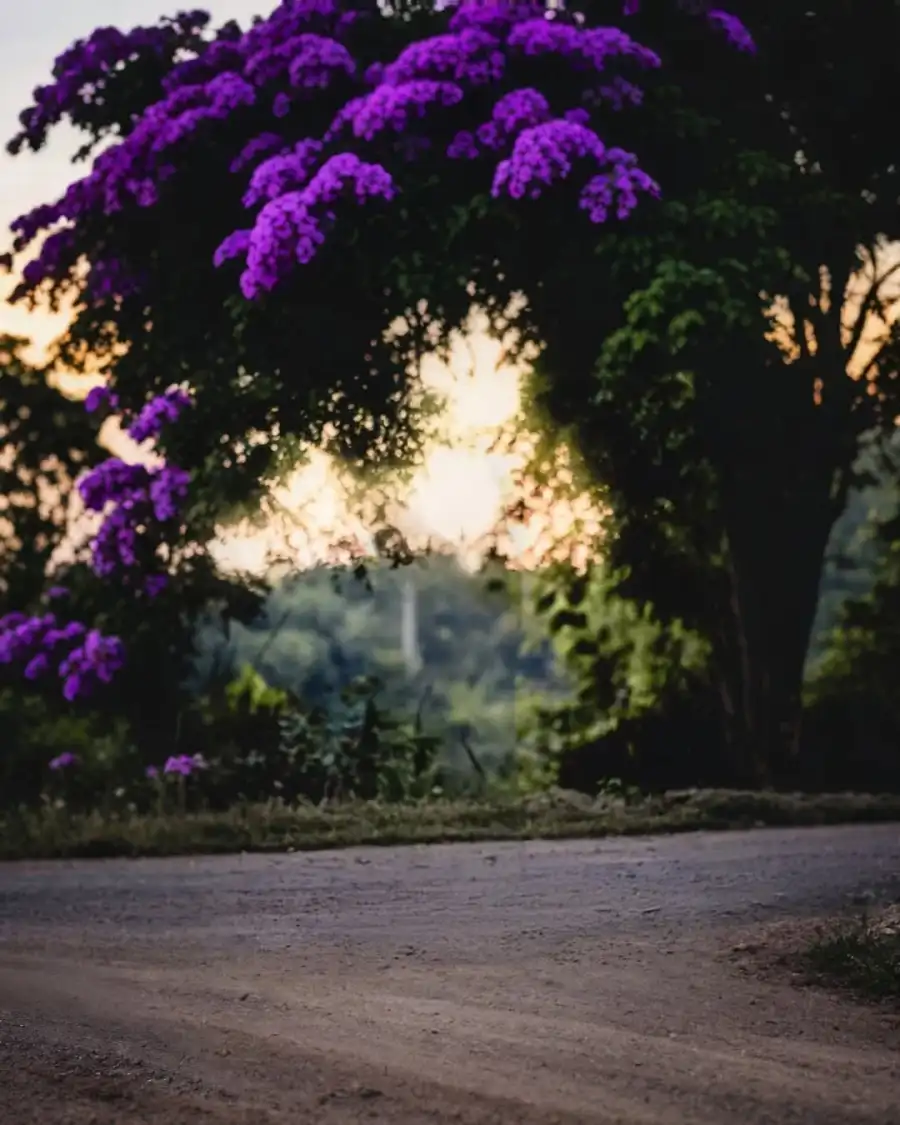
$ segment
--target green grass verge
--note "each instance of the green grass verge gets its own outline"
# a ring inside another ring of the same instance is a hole
[[[861,998],[900,1003],[900,908],[895,908],[888,922],[875,922],[865,917],[853,923],[845,923],[829,931],[822,931],[816,940],[801,956],[802,965],[816,982],[846,987]]]
[[[243,806],[223,812],[108,817],[72,814],[50,809],[39,812],[20,812],[0,818],[0,860],[55,858],[213,854],[258,851],[313,850],[361,845],[419,844],[440,842],[595,837],[763,827],[900,821],[900,796],[847,794],[812,795],[691,789],[627,803],[600,797],[596,802],[578,794],[556,791],[514,801],[438,801],[407,805],[352,803],[325,808],[306,806],[291,808],[277,802]]]

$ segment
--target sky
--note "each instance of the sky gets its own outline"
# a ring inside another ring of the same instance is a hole
[[[451,541],[467,551],[492,528],[509,497],[515,460],[487,451],[500,425],[516,412],[520,372],[503,365],[500,349],[476,329],[467,342],[460,341],[450,368],[432,361],[426,377],[449,395],[451,402],[451,446],[434,450],[413,484],[404,516],[408,532]],[[191,6],[184,0],[169,7],[161,0],[34,0],[10,5],[4,16],[4,71],[0,91],[0,138],[4,144],[18,130],[17,115],[30,101],[30,91],[49,81],[53,59],[76,39],[86,36],[97,26],[114,25],[123,29],[156,22],[160,16]],[[38,154],[23,153],[14,158],[0,150],[0,224],[4,229],[18,215],[61,195],[76,172],[68,161],[76,148],[75,133],[59,126],[46,150]],[[314,542],[313,554],[324,548],[324,539],[353,528],[332,475],[320,459],[280,496],[306,525],[305,543]],[[32,338],[35,359],[65,325],[65,313],[56,316],[9,305],[6,298],[15,281],[0,277],[0,330]],[[218,552],[224,564],[260,570],[267,551],[285,547],[282,535],[273,529],[268,535],[226,534]],[[246,0],[206,0],[216,25],[232,18],[245,23],[266,6]],[[113,426],[103,437],[119,455],[140,455]],[[61,379],[63,390],[80,396],[90,388],[83,379]],[[523,551],[541,532],[539,528],[519,539]]]

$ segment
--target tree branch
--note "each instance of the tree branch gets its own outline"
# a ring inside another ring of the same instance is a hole
[[[900,261],[881,274],[874,276],[861,305],[859,312],[852,327],[850,339],[844,349],[847,364],[851,363],[860,345],[869,313],[874,311],[884,320],[886,316],[886,310],[881,298],[881,289],[888,280],[900,271]],[[869,250],[870,256],[874,272],[875,260],[874,250]]]

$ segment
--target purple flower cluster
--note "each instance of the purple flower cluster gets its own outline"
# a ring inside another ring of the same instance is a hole
[[[23,664],[26,679],[35,681],[54,674],[63,680],[63,696],[70,701],[90,693],[97,685],[109,683],[124,663],[124,648],[119,638],[105,635],[78,622],[61,623],[53,613],[30,617],[22,613],[11,613],[0,619],[0,664]]]
[[[336,219],[332,206],[345,187],[353,186],[357,201],[394,198],[399,189],[388,167],[347,152],[328,155],[335,142],[371,143],[386,133],[403,135],[405,158],[428,149],[427,136],[419,147],[408,144],[427,115],[461,106],[469,90],[502,82],[509,54],[535,58],[554,53],[595,76],[605,74],[611,59],[618,57],[645,67],[659,65],[658,57],[617,29],[584,29],[571,22],[550,21],[537,5],[504,6],[502,12],[485,5],[462,4],[450,18],[450,31],[410,45],[391,63],[370,67],[365,77],[374,88],[347,101],[321,139],[309,138],[264,160],[255,169],[243,201],[246,207],[261,206],[253,226],[227,236],[215,254],[215,265],[246,255],[241,290],[249,300],[271,289],[298,263],[308,262],[325,240],[325,227]],[[590,113],[584,108],[554,116],[546,97],[534,88],[521,88],[499,95],[490,121],[473,134],[461,130],[450,143],[447,156],[477,158],[483,150],[512,153],[496,167],[492,194],[533,197],[572,170],[571,154],[592,158],[595,166],[613,165],[613,171],[589,179],[582,201],[591,218],[599,222],[601,196],[618,194],[617,216],[629,213],[639,191],[659,192],[650,179],[617,163],[588,124]],[[573,150],[571,131],[576,127],[594,140]],[[541,131],[519,143],[521,135],[541,124]],[[244,168],[246,148],[235,164]]]
[[[140,568],[143,592],[150,597],[156,597],[168,584],[165,573],[144,574],[142,567],[155,558],[160,526],[175,521],[191,480],[188,472],[168,464],[151,468],[112,457],[101,463],[80,480],[77,487],[87,510],[104,513],[104,519],[91,545],[93,570],[101,578]],[[25,679],[37,680],[54,673],[63,679],[63,694],[68,701],[90,693],[98,684],[109,683],[124,662],[124,648],[119,637],[107,636],[75,620],[62,624],[54,613],[32,616],[13,612],[0,620],[0,664],[23,666]],[[128,428],[137,441],[158,436],[165,424],[176,421],[182,410],[193,403],[190,394],[178,388],[172,388],[148,402]],[[106,386],[93,388],[84,404],[88,412],[118,407],[118,399]],[[55,584],[47,591],[46,599],[55,603],[69,596],[66,588]]]
[[[190,474],[177,466],[166,464],[152,468],[111,457],[99,464],[78,482],[78,491],[87,510],[104,514],[104,518],[91,544],[93,569],[98,576],[103,577],[140,568],[154,555],[159,526],[176,520],[190,483]],[[158,438],[166,424],[176,422],[183,410],[193,405],[193,398],[187,391],[175,386],[150,400],[128,424],[127,433],[138,443]],[[86,410],[94,412],[102,408],[118,409],[118,398],[107,386],[93,388],[84,401]],[[166,587],[166,576],[158,573],[145,576],[142,589],[150,597],[156,596]]]
[[[54,84],[39,87],[33,92],[34,104],[20,114],[21,131],[8,145],[13,155],[26,146],[34,150],[40,149],[49,128],[86,102],[102,101],[108,79],[126,62],[142,57],[171,58],[177,48],[205,27],[210,18],[207,13],[197,10],[183,13],[154,27],[138,27],[126,33],[114,27],[100,27],[87,38],[77,41],[56,59],[53,68]]]
[[[148,534],[161,524],[173,520],[178,514],[190,482],[190,473],[175,466],[168,465],[152,468],[137,464],[129,464],[118,458],[109,458],[86,475],[77,486],[86,509],[106,514],[91,544],[93,569],[98,576],[107,577],[121,571],[136,568],[147,561],[146,553],[140,548],[148,542]],[[145,590],[149,593],[158,592],[160,587],[156,582]]]
[[[391,199],[396,191],[391,175],[380,165],[365,162],[352,153],[346,152],[328,158],[302,191],[288,191],[271,199],[260,211],[253,229],[234,232],[216,251],[215,264],[246,253],[246,268],[241,277],[242,293],[249,300],[272,288],[296,264],[310,261],[325,238],[316,212],[333,219],[333,205],[341,195],[351,192],[359,203],[374,198]],[[283,173],[282,164],[267,170],[264,164],[258,171],[262,183],[268,176]],[[299,175],[296,162],[291,175]]]
[[[707,18],[710,24],[723,32],[729,43],[738,49],[747,53],[755,53],[756,46],[752,37],[739,19],[733,15],[720,10],[714,9],[707,12]]]
[[[172,775],[189,776],[194,773],[207,768],[207,763],[201,754],[187,755],[169,756],[163,767],[164,775]]]
[[[146,404],[135,419],[129,426],[127,432],[134,441],[141,443],[159,436],[165,424],[176,422],[183,410],[193,405],[193,400],[190,394],[181,388],[171,388]]]
[[[49,761],[48,768],[53,772],[63,770],[78,763],[78,757],[73,753],[69,751],[65,751]]]
[[[268,110],[278,127],[251,136],[231,160],[232,173],[251,175],[243,204],[259,211],[245,228],[225,236],[214,257],[216,267],[236,257],[244,260],[240,289],[248,300],[271,290],[289,272],[315,255],[335,221],[338,199],[391,201],[402,188],[395,178],[409,162],[431,151],[433,119],[465,113],[471,95],[496,87],[497,97],[489,120],[474,131],[461,123],[445,152],[449,158],[488,159],[493,165],[493,196],[533,199],[562,179],[585,174],[578,203],[593,223],[628,216],[640,194],[659,195],[659,188],[638,168],[635,156],[606,145],[591,126],[591,113],[600,104],[617,108],[640,103],[641,86],[618,70],[640,71],[659,66],[659,57],[618,27],[588,27],[584,18],[535,3],[462,0],[434,17],[446,30],[405,47],[396,57],[361,69],[344,40],[361,13],[337,0],[283,0],[271,14],[243,33],[231,25],[211,39],[201,39],[202,13],[179,17],[193,34],[193,57],[182,58],[165,78],[162,99],[147,108],[128,135],[98,156],[88,176],[72,185],[58,204],[38,208],[14,223],[18,250],[62,219],[75,224],[85,215],[156,205],[164,184],[177,175],[180,145],[197,137],[197,130],[251,108]],[[67,62],[59,105],[68,105],[81,75],[91,76],[98,65],[111,66],[146,42],[140,29],[106,47],[79,48]],[[575,104],[552,107],[547,96],[532,86],[505,87],[512,62],[517,72],[558,60],[570,76]],[[290,137],[294,102],[340,88],[348,96],[326,130],[314,137]],[[49,239],[28,269],[26,289],[65,268],[73,249],[68,229]],[[123,296],[135,282],[121,263],[93,263],[96,293]],[[714,8],[704,18],[741,51],[754,49],[749,34],[737,18]],[[622,14],[634,14],[638,3],[626,0]]]
[[[180,33],[180,54],[187,50],[185,33],[192,32],[188,46],[196,55],[174,64],[164,83],[164,96],[145,110],[125,137],[99,154],[87,176],[73,183],[60,200],[22,216],[12,224],[16,251],[26,248],[44,231],[61,222],[76,224],[87,214],[113,214],[129,206],[152,207],[158,202],[161,186],[176,174],[177,148],[207,123],[225,120],[242,109],[253,107],[262,93],[270,100],[276,117],[289,92],[315,93],[328,85],[334,76],[351,74],[356,66],[344,47],[329,34],[348,27],[356,13],[342,11],[336,0],[286,0],[268,17],[235,42],[228,27],[210,42],[196,34],[210,21],[206,13],[194,12],[155,29],[137,29],[127,35],[116,31],[116,46],[107,46],[106,28],[97,33],[103,50],[92,39],[76,45],[65,59],[65,75],[41,94],[41,102],[23,115],[31,132],[10,142],[15,147],[91,98],[99,65],[105,75],[140,50],[170,48],[173,31]],[[23,293],[59,269],[59,251],[48,253],[45,246],[30,265],[31,275],[17,293]],[[44,122],[42,104],[55,99],[53,115]]]
[[[152,765],[147,766],[145,772],[147,778],[157,782],[161,776],[179,776],[186,777],[208,768],[208,764],[201,754],[189,755],[183,754],[169,757],[162,768]]]

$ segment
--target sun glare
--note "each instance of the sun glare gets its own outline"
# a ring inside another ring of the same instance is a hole
[[[475,316],[466,332],[454,338],[447,363],[432,355],[423,358],[419,372],[425,386],[446,399],[441,438],[428,452],[406,491],[392,506],[392,515],[399,530],[417,547],[436,540],[466,556],[496,525],[509,501],[517,458],[491,451],[500,431],[518,412],[522,369],[504,362],[503,345],[488,336],[484,319]],[[265,529],[251,529],[247,524],[224,532],[215,554],[225,568],[264,570],[272,557],[295,559],[298,566],[314,565],[332,556],[331,546],[338,541],[351,541],[368,550],[371,536],[360,517],[355,515],[329,459],[319,452],[282,487],[272,493],[273,518]]]

